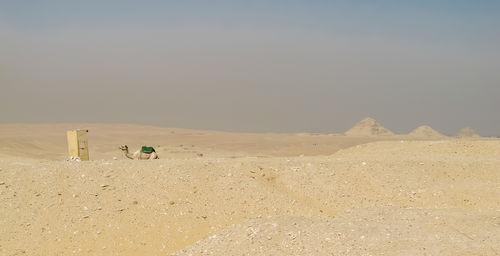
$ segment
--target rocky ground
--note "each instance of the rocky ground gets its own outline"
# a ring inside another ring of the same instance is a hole
[[[209,152],[202,156],[186,153],[185,145],[176,152],[177,143],[164,146],[160,161],[125,161],[117,152],[100,151],[103,159],[84,162],[74,162],[39,156],[23,157],[0,150],[0,255],[331,255],[499,255],[500,248],[500,140],[466,140],[448,139],[439,141],[417,141],[399,140],[372,142],[351,147],[326,155],[301,154],[293,156],[290,152],[301,151],[299,146],[278,156],[270,144],[250,146],[251,150],[245,153],[243,146],[237,155],[207,144],[195,150]],[[299,141],[313,148],[318,136],[301,135]],[[272,154],[255,154],[260,146]],[[114,153],[119,160],[113,160]]]

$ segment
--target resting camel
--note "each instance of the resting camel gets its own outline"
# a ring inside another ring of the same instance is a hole
[[[158,155],[157,154],[154,150],[151,152],[141,152],[141,150],[137,150],[135,153],[131,154],[129,152],[128,147],[127,145],[123,145],[118,148],[121,150],[122,150],[125,156],[126,157],[130,159],[146,160],[159,159]]]

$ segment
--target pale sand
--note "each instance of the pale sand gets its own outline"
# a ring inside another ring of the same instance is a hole
[[[496,139],[408,141],[406,137],[362,138],[336,135],[290,134],[245,134],[150,127],[130,125],[61,124],[57,125],[0,125],[0,255],[169,255],[262,255],[499,255],[500,248],[500,141]],[[65,131],[79,127],[88,129],[91,162],[65,162],[66,152]],[[153,161],[124,160],[117,146],[127,143],[133,150],[143,144],[157,147],[161,159]]]

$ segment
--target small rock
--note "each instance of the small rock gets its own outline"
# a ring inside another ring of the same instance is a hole
[[[108,184],[103,184],[102,183],[101,188],[105,188],[109,186]]]
[[[117,157],[113,157],[113,160],[117,160],[118,158]]]
[[[173,201],[169,201],[169,205],[174,205],[176,203]]]
[[[5,182],[0,182],[0,185],[5,185]]]

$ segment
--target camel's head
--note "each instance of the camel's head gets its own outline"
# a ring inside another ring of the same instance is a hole
[[[128,150],[128,146],[127,145],[123,145],[118,148],[123,151]]]

